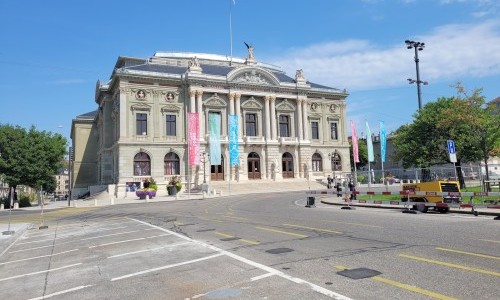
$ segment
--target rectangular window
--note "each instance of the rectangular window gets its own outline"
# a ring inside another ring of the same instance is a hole
[[[290,137],[289,126],[289,116],[285,115],[280,115],[279,117],[279,121],[280,137]]]
[[[337,123],[330,123],[331,129],[331,139],[334,140],[338,140],[338,132]]]
[[[136,116],[136,135],[147,135],[147,114],[143,113],[137,113]]]
[[[249,113],[245,115],[246,137],[247,136],[257,136],[257,115],[254,113]]]
[[[166,115],[166,135],[169,136],[176,136],[176,115]]]
[[[312,138],[313,139],[319,139],[319,131],[318,122],[314,121],[312,123],[311,121]]]

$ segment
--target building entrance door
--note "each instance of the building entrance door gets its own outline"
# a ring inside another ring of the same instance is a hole
[[[251,152],[248,156],[247,162],[248,172],[248,178],[251,179],[261,179],[261,174],[260,157],[257,153],[253,152]]]
[[[224,160],[221,154],[221,165],[211,165],[211,180],[214,181],[223,181],[224,179]]]
[[[283,178],[294,178],[294,174],[293,157],[290,153],[286,152],[285,152],[282,157],[282,174]]]

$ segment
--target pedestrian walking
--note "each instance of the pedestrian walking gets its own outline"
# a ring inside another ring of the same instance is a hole
[[[342,193],[342,187],[340,182],[338,182],[336,183],[337,197],[341,197],[342,196],[341,191]]]
[[[355,186],[353,182],[351,181],[349,181],[348,187],[351,194],[350,197],[351,200],[356,200],[356,196],[354,192],[355,192]]]

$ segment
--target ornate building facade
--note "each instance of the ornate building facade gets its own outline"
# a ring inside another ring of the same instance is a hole
[[[171,176],[178,175],[195,187],[205,181],[290,180],[294,178],[324,178],[333,172],[350,172],[349,145],[346,133],[346,91],[324,86],[307,81],[302,70],[297,70],[294,78],[288,76],[278,67],[256,61],[250,45],[247,59],[207,54],[158,52],[152,57],[145,59],[119,57],[109,82],[97,82],[95,95],[96,111],[78,116],[73,120],[71,135],[75,152],[72,177],[73,197],[87,190],[90,185],[115,185],[115,195],[120,196],[131,182],[138,182],[150,176],[160,185],[165,184]],[[187,138],[187,112],[199,112],[200,144],[202,155],[200,166],[188,167]],[[221,165],[211,165],[207,155],[209,151],[209,114],[219,114],[221,118]],[[238,126],[240,165],[229,166],[228,115],[238,115]]]

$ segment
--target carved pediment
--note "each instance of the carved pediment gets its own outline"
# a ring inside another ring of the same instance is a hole
[[[227,107],[227,102],[223,99],[221,97],[220,98],[216,92],[214,95],[204,101],[204,105],[206,106],[217,107]]]
[[[277,105],[276,106],[276,110],[285,111],[295,111],[295,106],[289,102],[286,99]]]
[[[271,72],[265,69],[257,67],[241,67],[233,70],[227,75],[228,81],[235,83],[249,84],[260,85],[279,85],[280,83],[277,77]]]
[[[252,96],[252,97],[242,103],[241,107],[245,109],[263,110],[263,105]]]
[[[177,105],[171,104],[169,104],[162,107],[161,106],[161,111],[163,115],[166,112],[175,112],[177,115],[181,109],[181,107]]]
[[[269,85],[271,84],[263,75],[255,70],[252,70],[248,72],[245,72],[241,75],[233,79],[232,81],[238,83],[260,84]]]
[[[131,105],[131,110],[134,111],[149,111],[153,108],[149,105],[144,103],[136,103]]]

